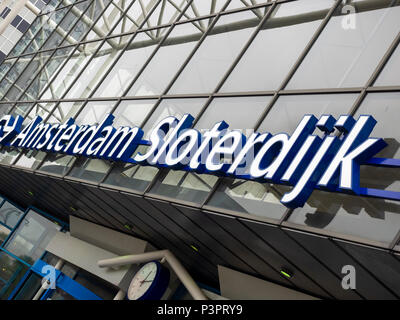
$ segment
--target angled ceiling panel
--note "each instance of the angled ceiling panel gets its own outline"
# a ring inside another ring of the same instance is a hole
[[[228,233],[209,217],[211,213],[200,211],[194,211],[182,208],[182,212],[199,225],[204,226],[205,230],[214,238],[238,257],[248,266],[249,270],[245,270],[245,271],[254,275],[261,276],[269,280],[289,286],[292,284],[282,277],[273,269],[262,260],[249,250],[234,237]]]
[[[341,298],[345,296],[349,299],[349,296],[355,296],[350,293],[345,292],[341,287],[339,278],[332,273],[319,261],[305,249],[292,239],[279,228],[270,226],[263,223],[241,219],[241,221],[283,255],[290,261],[315,281],[326,292],[333,298]],[[321,295],[326,297],[326,293]]]
[[[338,275],[342,279],[344,275],[341,272],[344,265],[351,265],[355,267],[357,272],[357,279],[356,292],[365,299],[392,299],[395,297],[385,288],[368,272],[356,261],[351,256],[341,249],[330,240],[327,238],[319,236],[307,234],[303,232],[285,229],[286,232],[300,243],[330,269],[330,270]]]
[[[335,240],[336,243],[348,253],[365,268],[387,288],[399,298],[400,296],[400,262],[387,250],[383,250],[361,245],[353,244],[345,241]]]
[[[289,279],[295,286],[304,291],[311,292],[321,291],[320,284],[307,275],[306,271],[300,269],[290,261],[280,252],[268,244],[268,243],[239,220],[233,217],[218,215],[213,215],[211,218],[217,222],[225,229],[238,239],[247,247],[267,263],[271,265],[278,273],[281,270],[290,270],[296,275],[290,279]],[[322,269],[318,270],[322,273],[321,277],[332,278],[332,274],[327,270]],[[331,290],[327,290],[326,286],[323,287],[334,296],[331,292]],[[276,228],[275,226],[271,226],[271,228]],[[265,231],[268,232],[267,228]]]

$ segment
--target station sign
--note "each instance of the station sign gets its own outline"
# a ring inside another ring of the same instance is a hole
[[[230,130],[228,124],[224,121],[217,122],[210,130],[199,130],[193,127],[194,117],[185,113],[180,119],[173,116],[166,117],[156,124],[145,140],[142,128],[123,126],[117,128],[113,126],[114,116],[107,113],[100,123],[95,125],[77,125],[72,117],[62,124],[43,123],[41,116],[37,116],[24,126],[22,116],[5,115],[0,120],[0,144],[4,146],[94,158],[167,168],[257,181],[263,183],[282,184],[292,186],[288,192],[283,195],[281,201],[286,207],[294,208],[303,206],[314,189],[319,189],[389,199],[400,200],[399,193],[360,187],[360,164],[383,166],[400,167],[399,159],[372,158],[386,146],[386,142],[381,138],[369,137],[377,122],[371,115],[360,115],[357,120],[349,115],[342,115],[336,119],[331,115],[323,115],[318,118],[313,115],[305,115],[291,135],[284,133],[272,134],[268,132],[254,132],[247,136],[240,130]]]

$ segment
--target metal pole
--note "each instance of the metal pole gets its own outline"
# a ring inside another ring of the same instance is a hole
[[[43,280],[42,285],[35,295],[32,299],[33,300],[39,300],[42,295],[49,287],[51,283],[48,282],[50,281],[44,281]],[[60,270],[64,264],[64,260],[60,258],[57,262],[54,268],[57,270]]]
[[[121,288],[113,299],[114,300],[123,300],[126,294]]]
[[[98,267],[110,267],[133,264],[143,263],[155,260],[160,260],[164,258],[168,263],[173,270],[191,295],[195,300],[207,300],[207,298],[187,271],[184,267],[174,255],[168,250],[161,250],[157,251],[134,255],[121,256],[115,258],[100,260],[98,262]]]

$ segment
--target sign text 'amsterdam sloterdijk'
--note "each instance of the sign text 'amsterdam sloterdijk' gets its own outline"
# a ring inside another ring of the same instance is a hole
[[[228,124],[223,121],[218,122],[210,130],[200,131],[192,128],[194,118],[188,113],[179,118],[171,116],[160,121],[149,134],[147,140],[143,140],[144,131],[138,127],[113,127],[114,116],[108,113],[98,125],[77,125],[72,118],[62,124],[45,124],[38,115],[23,127],[23,117],[7,115],[0,118],[0,144],[11,147],[30,149],[132,163],[226,176],[293,186],[281,199],[282,204],[292,208],[303,206],[314,188],[359,194],[366,194],[365,188],[361,188],[359,184],[360,165],[365,163],[386,146],[384,139],[368,137],[377,123],[372,116],[362,115],[356,120],[351,116],[343,115],[336,119],[330,115],[323,115],[318,119],[312,115],[305,115],[291,136],[284,133],[275,134],[254,132],[247,137],[239,130],[228,130]],[[146,145],[148,149],[137,150],[139,145]]]

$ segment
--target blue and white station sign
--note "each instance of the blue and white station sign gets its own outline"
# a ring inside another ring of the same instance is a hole
[[[281,202],[288,207],[293,208],[303,206],[314,189],[320,189],[395,200],[400,200],[400,192],[387,191],[361,187],[359,176],[361,164],[381,166],[400,167],[400,159],[372,158],[387,145],[383,139],[369,137],[377,122],[371,115],[362,115],[356,120],[348,115],[343,115],[336,119],[330,115],[323,115],[318,119],[312,115],[305,115],[291,136],[284,133],[275,134],[254,132],[246,138],[240,130],[228,130],[229,125],[223,121],[216,123],[211,129],[201,132],[192,128],[194,118],[189,114],[185,114],[181,119],[171,116],[160,121],[151,132],[148,140],[143,140],[143,130],[138,127],[113,127],[114,116],[108,113],[98,125],[77,125],[72,118],[61,124],[45,124],[38,115],[23,127],[23,117],[7,115],[0,118],[0,144],[5,146],[96,158],[190,171],[293,186],[282,198]],[[146,153],[137,152],[138,145],[147,145]]]

